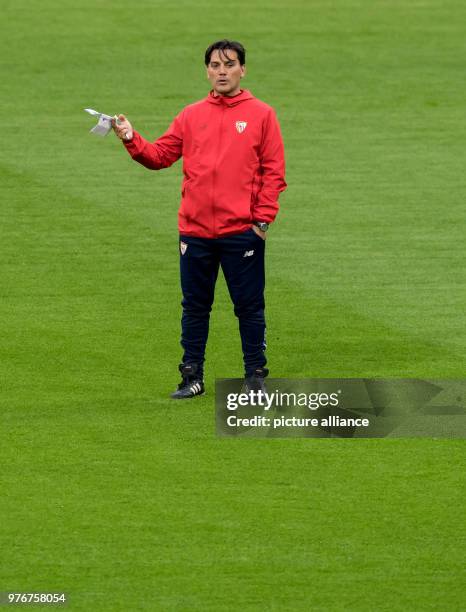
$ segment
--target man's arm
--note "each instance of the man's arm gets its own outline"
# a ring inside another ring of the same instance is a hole
[[[166,132],[153,143],[149,142],[133,129],[131,125],[123,115],[119,115],[120,123],[114,123],[114,129],[117,135],[122,141],[132,158],[146,167],[150,169],[157,170],[171,166],[175,162],[182,156],[183,130],[183,122],[184,116],[183,111],[177,115]]]
[[[279,209],[278,200],[279,194],[286,189],[287,185],[285,181],[285,166],[284,147],[279,124],[275,112],[271,109],[265,122],[260,151],[260,161],[262,176],[261,186],[256,198],[256,201],[252,211],[254,220],[270,223],[275,219]]]

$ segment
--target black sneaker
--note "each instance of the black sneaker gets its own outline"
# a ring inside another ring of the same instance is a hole
[[[204,383],[198,374],[198,364],[180,364],[179,369],[182,376],[182,380],[178,387],[177,391],[171,394],[171,399],[189,399],[199,395],[203,395],[205,391]]]
[[[250,390],[257,391],[262,390],[265,394],[267,391],[264,380],[267,376],[269,374],[269,370],[266,368],[256,368],[251,376],[245,377],[243,389],[247,394]]]

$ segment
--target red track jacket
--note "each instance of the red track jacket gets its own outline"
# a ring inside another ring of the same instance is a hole
[[[253,220],[271,223],[277,214],[279,193],[286,189],[284,150],[278,122],[273,108],[257,99],[247,90],[243,90],[234,97],[214,96],[212,90],[206,98],[184,108],[175,118],[168,130],[152,144],[133,130],[133,140],[123,143],[133,159],[148,168],[156,170],[169,167],[183,155],[183,167],[182,196],[179,211],[179,230],[181,234],[207,238],[214,238],[244,231],[250,227]]]

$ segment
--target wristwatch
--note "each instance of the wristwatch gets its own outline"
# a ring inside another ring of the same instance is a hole
[[[268,230],[269,226],[269,224],[265,222],[258,221],[254,221],[253,224],[257,226],[262,232],[266,232]]]

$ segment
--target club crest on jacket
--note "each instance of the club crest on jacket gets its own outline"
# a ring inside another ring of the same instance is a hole
[[[246,121],[236,121],[236,128],[239,133],[241,133],[246,129],[247,123]]]

